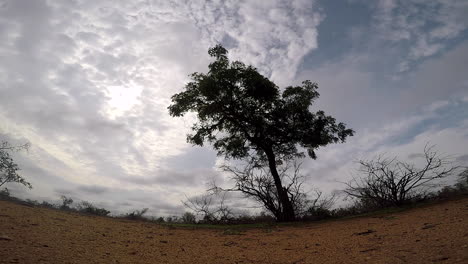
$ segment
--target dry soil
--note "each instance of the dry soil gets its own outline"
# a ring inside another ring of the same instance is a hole
[[[468,198],[465,198],[422,207],[398,213],[334,221],[268,228],[251,229],[242,231],[170,228],[152,223],[88,216],[48,209],[31,207],[0,200],[0,263],[298,263],[468,263]]]

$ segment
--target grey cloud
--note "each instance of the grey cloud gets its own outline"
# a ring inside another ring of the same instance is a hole
[[[77,190],[80,191],[90,194],[95,194],[97,195],[105,193],[109,191],[109,188],[104,186],[91,185],[87,186],[88,185],[85,185],[77,187]]]
[[[468,59],[468,41],[464,41],[456,47],[439,58],[428,61],[424,64],[415,72],[411,76],[407,84],[412,89],[407,89],[400,94],[401,100],[400,104],[401,110],[406,111],[415,106],[424,105],[428,105],[437,100],[442,100],[452,96],[459,96],[464,94],[466,89],[464,85],[466,78],[466,72],[467,68],[465,63]]]
[[[202,186],[211,181],[216,180],[220,181],[221,177],[219,173],[211,169],[207,168],[202,168],[190,170],[186,170],[185,168],[179,168],[179,170],[163,170],[155,172],[152,172],[158,175],[150,177],[132,176],[124,176],[121,180],[138,185],[151,186],[155,185],[177,187],[193,187]]]
[[[201,147],[193,146],[186,151],[186,152],[176,156],[167,157],[164,161],[167,167],[176,168],[183,168],[189,170],[203,168],[210,168],[215,166],[216,153],[211,146]]]
[[[391,41],[393,44],[400,43],[410,44],[408,50],[399,56],[403,67],[400,67],[400,72],[406,72],[409,68],[408,64],[414,64],[417,60],[429,57],[442,51],[445,46],[446,41],[457,37],[468,28],[468,20],[465,14],[468,9],[468,4],[462,0],[446,1],[442,0],[430,1],[423,4],[419,1],[415,0],[411,1],[389,1],[381,0],[375,5],[376,11],[374,18],[376,22],[376,34],[385,41]]]
[[[54,192],[60,196],[66,196],[70,198],[80,198],[78,194],[74,191],[70,189],[66,188],[54,188]]]
[[[461,162],[468,163],[468,154],[464,154],[466,155],[462,155],[456,158],[457,161]]]

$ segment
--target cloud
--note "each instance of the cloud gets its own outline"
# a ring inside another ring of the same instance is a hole
[[[389,0],[381,0],[376,2],[375,9],[376,11],[374,16],[375,24],[375,34],[384,41],[389,41],[394,45],[403,45],[407,46],[407,53],[400,53],[400,65],[396,72],[400,73],[409,71],[409,65],[413,65],[416,61],[432,56],[441,52],[446,46],[447,40],[455,39],[468,29],[468,20],[465,15],[468,10],[468,5],[466,1],[460,0],[432,0],[428,1],[414,0],[409,1]]]
[[[100,186],[92,185],[88,186],[86,185],[82,185],[84,186],[80,186],[77,188],[79,192],[80,191],[91,194],[95,194],[97,195],[102,194],[109,191],[109,188],[104,186]]]
[[[468,154],[464,154],[466,155],[462,155],[458,157],[457,158],[456,160],[463,163],[468,163]]]
[[[198,27],[202,29],[201,32],[204,39],[208,39],[211,43],[222,42],[222,40],[230,39],[229,44],[237,44],[230,50],[233,58],[238,58],[246,63],[254,65],[262,72],[281,85],[291,80],[294,76],[303,56],[317,48],[317,28],[322,20],[323,16],[314,1],[308,1],[298,0],[290,1],[274,0],[276,1],[208,2],[202,7],[189,4],[190,13]]]

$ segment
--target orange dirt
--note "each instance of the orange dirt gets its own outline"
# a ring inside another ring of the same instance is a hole
[[[41,208],[35,208],[4,201],[0,201],[0,263],[299,263],[468,263],[468,197],[397,213],[375,217],[366,217],[269,229],[254,229],[230,233],[222,230],[188,229],[173,229],[156,224],[82,215]]]

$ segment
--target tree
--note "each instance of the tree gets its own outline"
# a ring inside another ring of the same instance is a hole
[[[182,202],[186,207],[193,211],[198,215],[201,215],[203,222],[210,223],[224,223],[228,222],[233,218],[233,214],[231,209],[225,204],[226,198],[226,193],[221,193],[211,192],[189,198]]]
[[[258,164],[255,158],[251,158],[244,166],[237,167],[229,165],[222,165],[221,168],[225,171],[230,173],[234,186],[230,188],[222,188],[213,183],[209,190],[215,193],[232,192],[239,192],[261,204],[277,219],[281,217],[281,203],[267,164]],[[309,218],[310,214],[317,211],[327,211],[333,204],[335,199],[335,195],[325,198],[320,190],[313,190],[313,194],[304,191],[303,188],[306,178],[300,171],[301,163],[294,160],[287,160],[280,165],[277,169],[282,183],[294,210],[296,217]]]
[[[60,209],[64,210],[68,210],[70,209],[70,205],[74,202],[72,198],[70,197],[68,197],[64,195],[63,194],[60,198],[62,201],[62,206],[61,204]]]
[[[216,193],[229,192],[239,192],[261,204],[277,219],[281,218],[282,214],[282,207],[279,195],[267,164],[259,164],[255,157],[249,159],[247,163],[240,167],[226,165],[220,166],[223,170],[230,173],[231,179],[235,185],[231,188],[226,189],[218,186],[214,183],[210,190]],[[294,161],[288,160],[277,167],[281,182],[295,213],[295,216],[301,215],[305,209],[308,203],[306,194],[303,192],[302,188],[305,178],[303,175],[299,174],[300,164]]]
[[[247,66],[239,61],[230,62],[227,56],[227,50],[220,45],[209,49],[208,54],[216,59],[209,66],[209,73],[196,73],[191,74],[192,81],[185,86],[185,90],[172,96],[172,103],[168,108],[171,116],[179,117],[189,112],[197,112],[198,121],[191,127],[194,133],[187,136],[187,142],[202,146],[205,141],[212,143],[219,155],[229,159],[241,159],[253,154],[260,161],[267,163],[280,201],[280,207],[279,221],[291,221],[295,219],[295,211],[281,180],[276,167],[284,161],[304,156],[304,149],[312,159],[316,158],[315,150],[331,143],[344,142],[347,137],[353,135],[354,131],[346,128],[344,123],[337,123],[333,117],[325,115],[323,111],[312,112],[308,109],[319,96],[317,84],[310,81],[304,81],[301,86],[289,86],[282,91],[272,82],[262,75],[252,66]]]
[[[343,191],[348,195],[358,199],[369,206],[379,207],[379,208],[391,206],[401,206],[417,198],[424,198],[429,188],[434,187],[436,180],[445,178],[456,172],[460,167],[454,166],[450,158],[439,154],[435,151],[433,146],[425,146],[423,156],[425,164],[421,167],[405,162],[399,161],[396,157],[391,159],[380,156],[372,160],[363,160],[359,161],[360,165],[359,171],[365,175],[363,178],[352,180],[346,184],[348,188]]]
[[[196,217],[193,213],[189,212],[185,212],[182,216],[181,219],[182,223],[192,224],[196,223]]]
[[[17,172],[20,170],[18,165],[14,162],[9,152],[18,151],[29,148],[29,144],[26,144],[18,146],[11,146],[8,142],[4,141],[0,145],[0,187],[7,183],[15,182],[23,185],[31,189],[32,185],[28,182],[21,176]]]

